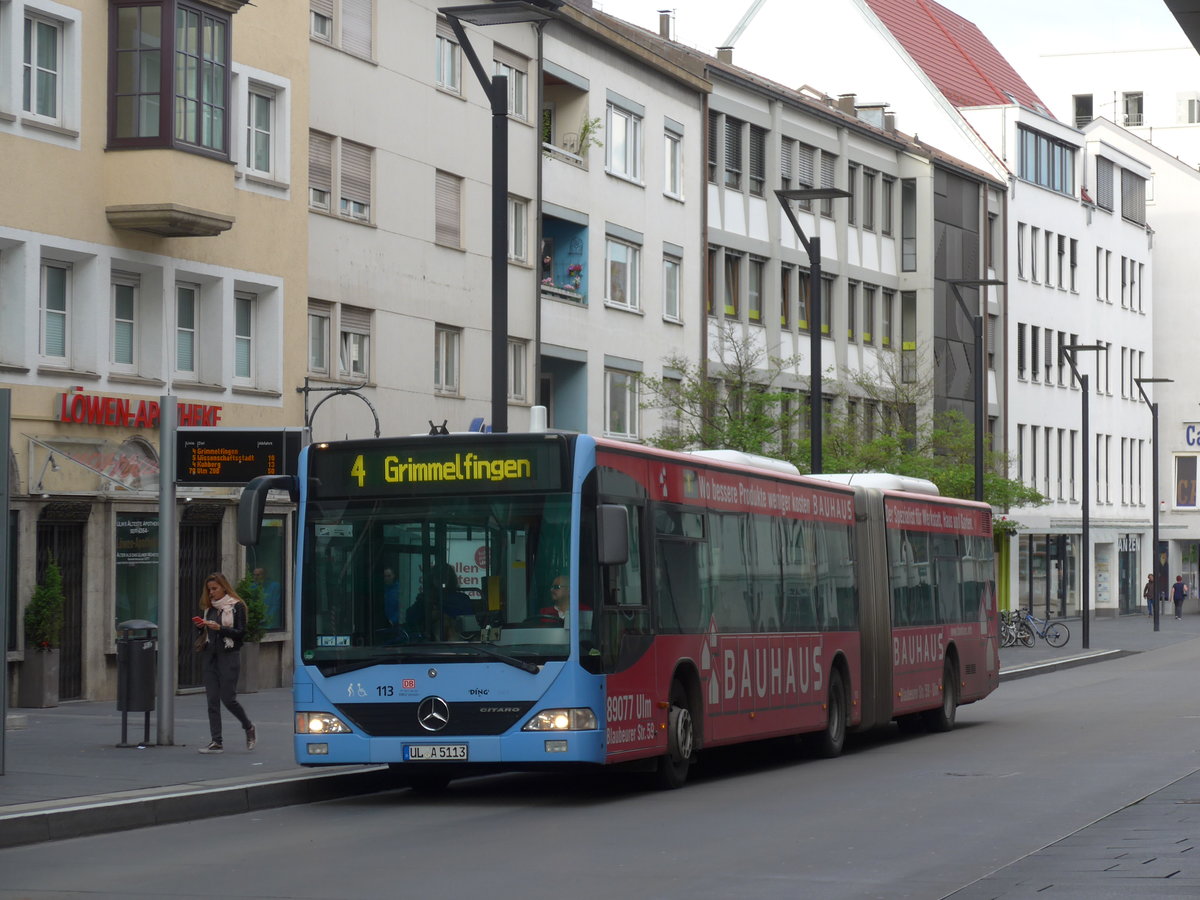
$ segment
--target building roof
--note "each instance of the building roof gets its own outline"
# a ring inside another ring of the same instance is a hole
[[[946,98],[957,108],[1016,104],[1048,114],[1048,108],[976,25],[933,0],[864,0],[869,7]]]

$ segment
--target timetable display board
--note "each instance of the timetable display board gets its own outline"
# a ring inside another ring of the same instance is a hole
[[[296,474],[298,458],[307,430],[298,428],[270,429],[246,429],[214,427],[210,428],[177,428],[175,483],[191,485],[242,486],[257,476]]]

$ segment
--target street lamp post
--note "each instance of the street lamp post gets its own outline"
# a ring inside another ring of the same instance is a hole
[[[790,205],[790,201],[834,199],[853,196],[850,192],[835,188],[776,190],[775,194],[809,258],[810,264],[810,308],[809,313],[810,349],[810,467],[813,474],[823,474],[822,326],[821,240],[819,234],[807,237]]]
[[[1155,590],[1161,590],[1162,586],[1158,582],[1158,568],[1157,564],[1159,540],[1159,466],[1158,435],[1158,402],[1151,402],[1142,385],[1148,383],[1171,383],[1174,379],[1166,378],[1133,378],[1143,399],[1148,404],[1152,418],[1152,501],[1153,505],[1152,518],[1152,553],[1153,567],[1156,574]],[[1160,628],[1160,604],[1155,597],[1153,604],[1153,630],[1157,632]]]
[[[985,405],[984,330],[984,317],[978,305],[974,315],[970,312],[959,291],[959,287],[972,287],[1001,286],[1007,282],[997,279],[956,279],[947,281],[957,302],[971,324],[974,336],[974,382],[973,386],[975,414],[974,437],[974,499],[982,502],[984,498],[984,436],[986,420]]]
[[[1074,377],[1080,382],[1082,407],[1081,422],[1082,445],[1081,450],[1082,474],[1081,501],[1082,518],[1081,527],[1081,589],[1082,649],[1090,649],[1090,521],[1089,424],[1088,376],[1079,372],[1076,365],[1075,354],[1081,351],[1102,351],[1106,349],[1104,344],[1084,345],[1069,344],[1061,346],[1060,355],[1069,365]]]
[[[490,102],[492,118],[492,197],[491,286],[492,300],[491,333],[491,427],[493,432],[502,433],[508,430],[508,409],[507,396],[508,280],[507,263],[508,249],[507,218],[508,184],[508,77],[503,75],[489,76],[473,47],[463,26],[463,22],[479,26],[544,22],[562,5],[563,0],[537,0],[531,2],[507,2],[499,2],[440,8],[438,12],[446,18]]]

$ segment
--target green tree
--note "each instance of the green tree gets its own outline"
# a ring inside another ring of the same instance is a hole
[[[642,408],[662,410],[665,425],[647,440],[651,445],[668,449],[727,449],[785,457],[801,411],[788,400],[796,397],[776,387],[781,375],[795,367],[799,357],[785,359],[771,356],[740,332],[736,323],[724,323],[717,335],[717,348],[725,363],[707,372],[703,365],[676,353],[664,360],[665,367],[678,375],[674,378],[639,377],[643,392]]]
[[[24,613],[24,624],[26,645],[37,650],[50,650],[59,646],[63,627],[65,598],[61,570],[51,553],[41,582],[36,587]]]
[[[263,596],[263,586],[253,578],[252,573],[247,572],[235,587],[235,593],[242,598],[247,607],[247,622],[243,638],[245,642],[256,643],[261,641],[265,632],[264,625],[267,615],[267,611]]]

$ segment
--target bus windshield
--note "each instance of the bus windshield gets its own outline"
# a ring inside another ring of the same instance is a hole
[[[301,659],[328,675],[382,663],[413,662],[503,662],[533,671],[537,665],[569,656],[569,631],[560,617],[544,615],[554,579],[568,572],[572,497],[565,493],[524,493],[516,496],[504,494],[311,500],[304,529],[299,634]]]

